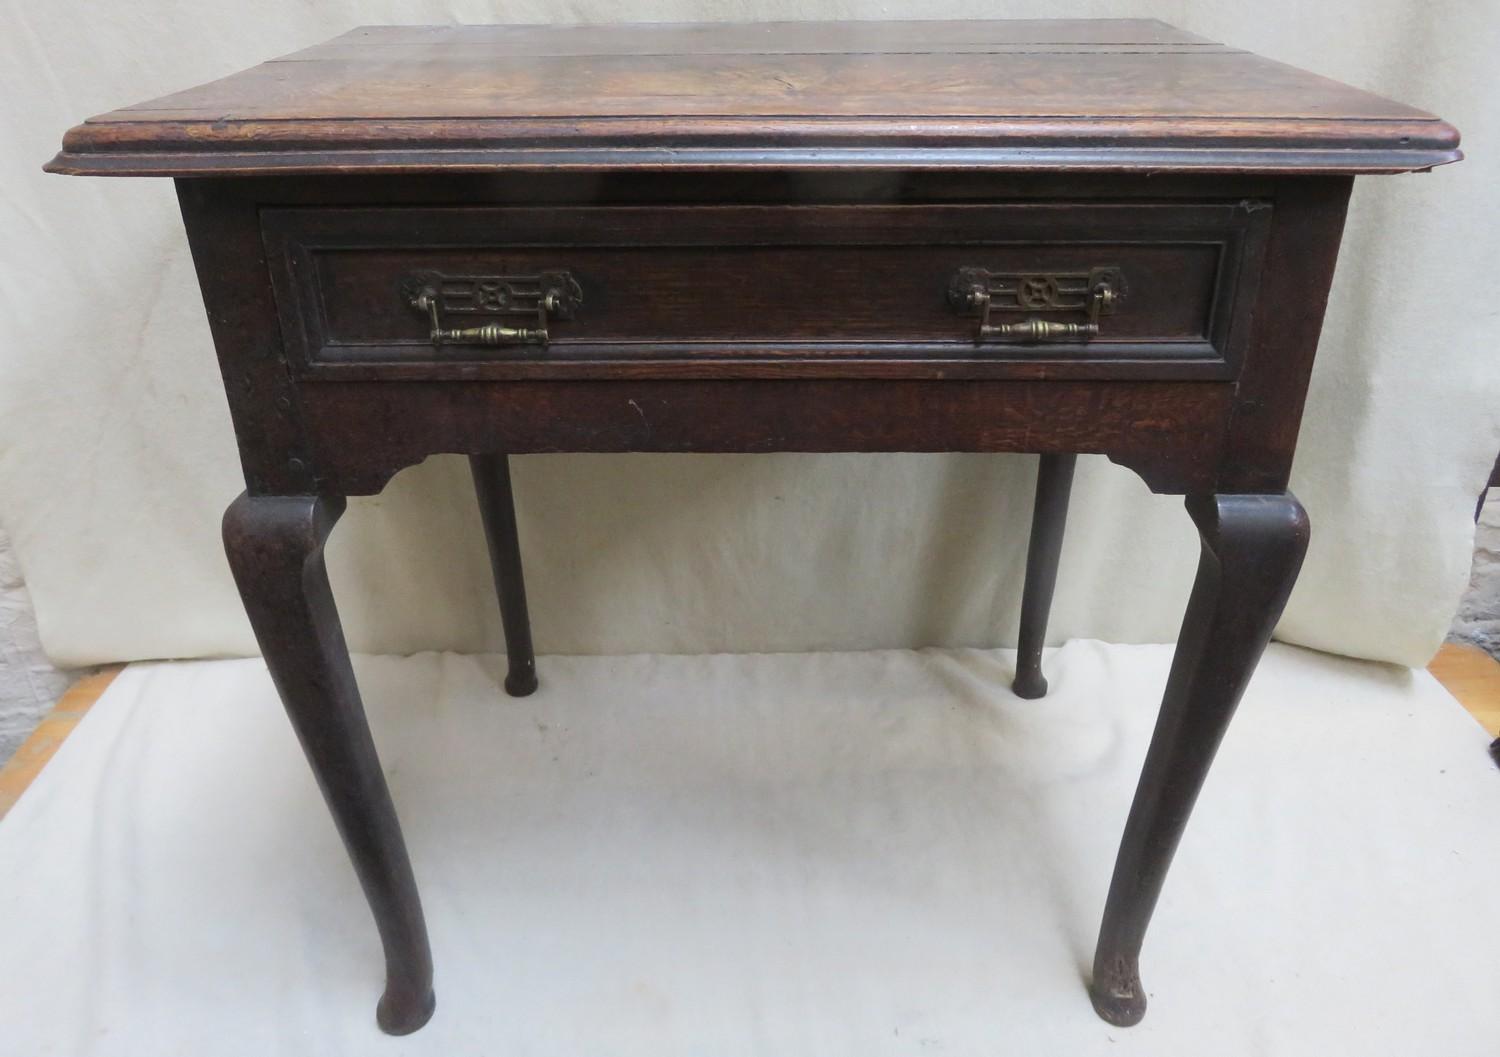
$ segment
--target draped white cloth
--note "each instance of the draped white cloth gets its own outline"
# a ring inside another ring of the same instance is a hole
[[[424,1030],[401,1041],[379,1037],[372,1018],[383,966],[371,917],[261,662],[252,660],[133,666],[118,679],[0,826],[0,1053],[32,1057],[481,1055],[698,1057],[1013,1053],[1119,1057],[1492,1056],[1500,1021],[1496,922],[1500,920],[1500,783],[1481,730],[1427,674],[1273,645],[1228,735],[1170,875],[1141,963],[1152,1006],[1140,1027],[1118,1030],[1096,1019],[1083,988],[1115,851],[1171,651],[1078,641],[1048,656],[1051,696],[1028,703],[1008,693],[1012,656],[999,650],[541,659],[541,691],[521,701],[501,695],[502,657],[359,658],[356,663],[421,887],[436,958],[437,1015]]]
[[[1480,146],[1472,160],[1425,175],[1359,181],[1293,479],[1314,520],[1313,548],[1279,634],[1289,640],[1343,653],[1421,665],[1446,630],[1467,575],[1474,498],[1500,444],[1500,371],[1494,370],[1494,277],[1500,273],[1500,213],[1492,207],[1497,180],[1499,8],[1488,0],[1344,2],[945,2],[615,2],[276,2],[10,4],[0,51],[3,281],[0,285],[0,510],[32,589],[45,645],[58,663],[254,652],[218,542],[217,517],[240,488],[233,436],[169,181],[68,179],[39,172],[65,129],[85,116],[199,83],[370,22],[862,17],[1155,16],[1441,113]],[[539,649],[562,653],[680,652],[1005,644],[1013,641],[1033,469],[1027,457],[898,456],[536,457],[516,461],[519,513]],[[374,652],[495,649],[500,639],[463,461],[445,457],[401,475],[381,499],[356,502],[331,545],[332,570],[354,646]],[[1159,642],[1175,637],[1197,547],[1177,500],[1151,496],[1132,475],[1099,459],[1083,461],[1051,635]]]

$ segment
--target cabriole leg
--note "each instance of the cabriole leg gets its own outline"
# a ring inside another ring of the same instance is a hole
[[[1103,917],[1090,988],[1093,1005],[1103,1019],[1121,1026],[1136,1024],[1147,1007],[1137,965],[1143,939],[1173,855],[1222,736],[1290,594],[1309,539],[1306,512],[1290,493],[1271,495],[1210,495],[1189,497],[1186,505],[1202,537],[1200,563],[1155,729],[1121,843]]]
[[[323,547],[327,534],[344,509],[344,499],[307,496],[242,496],[227,509],[223,524],[226,549],[250,621],[279,694],[339,830],[375,918],[386,958],[386,988],[376,1010],[379,1027],[391,1034],[408,1034],[425,1024],[434,1010],[430,948],[412,869],[361,702],[324,564]]]
[[[1021,698],[1034,699],[1045,695],[1049,686],[1041,670],[1041,660],[1056,581],[1076,460],[1075,454],[1043,454],[1040,458],[1023,594],[1016,669],[1012,690]]]
[[[538,685],[516,524],[512,486],[507,455],[470,455],[470,465],[486,536],[508,656],[508,674],[503,685],[511,696],[525,696],[534,692]]]

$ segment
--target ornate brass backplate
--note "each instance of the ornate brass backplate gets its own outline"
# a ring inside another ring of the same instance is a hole
[[[948,302],[955,311],[978,317],[974,342],[1007,341],[1022,343],[1085,341],[1099,333],[1099,317],[1114,313],[1125,294],[1124,275],[1118,266],[1102,266],[1076,272],[1000,273],[977,267],[963,267],[953,275],[948,288]],[[1044,313],[1077,312],[1087,316],[1084,322],[1060,321],[1033,317],[1017,322],[993,323],[990,316],[994,313]]]
[[[455,344],[503,345],[510,344],[547,344],[550,339],[548,327],[550,319],[571,319],[582,298],[581,288],[569,271],[557,270],[531,275],[448,275],[435,271],[416,272],[402,278],[400,295],[412,308],[427,315],[431,325],[432,345]],[[534,320],[534,326],[509,326],[494,322],[463,328],[443,328],[443,315],[524,316]]]

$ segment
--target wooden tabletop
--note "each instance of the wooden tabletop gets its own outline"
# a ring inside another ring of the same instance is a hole
[[[1458,159],[1458,132],[1429,113],[1150,20],[1027,20],[572,26],[369,26],[212,83],[96,117],[69,132],[50,171],[126,175],[383,172],[523,168],[775,168],[856,167],[1131,170],[1380,172],[1422,169]]]

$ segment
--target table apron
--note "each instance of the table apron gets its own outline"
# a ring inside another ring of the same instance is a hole
[[[630,452],[842,452],[846,451],[1101,452],[1137,471],[1155,491],[1180,494],[1212,488],[1231,413],[1234,385],[1214,382],[1123,382],[738,379],[538,382],[303,382],[299,387],[302,424],[320,490],[343,495],[376,494],[395,472],[437,453]]]

